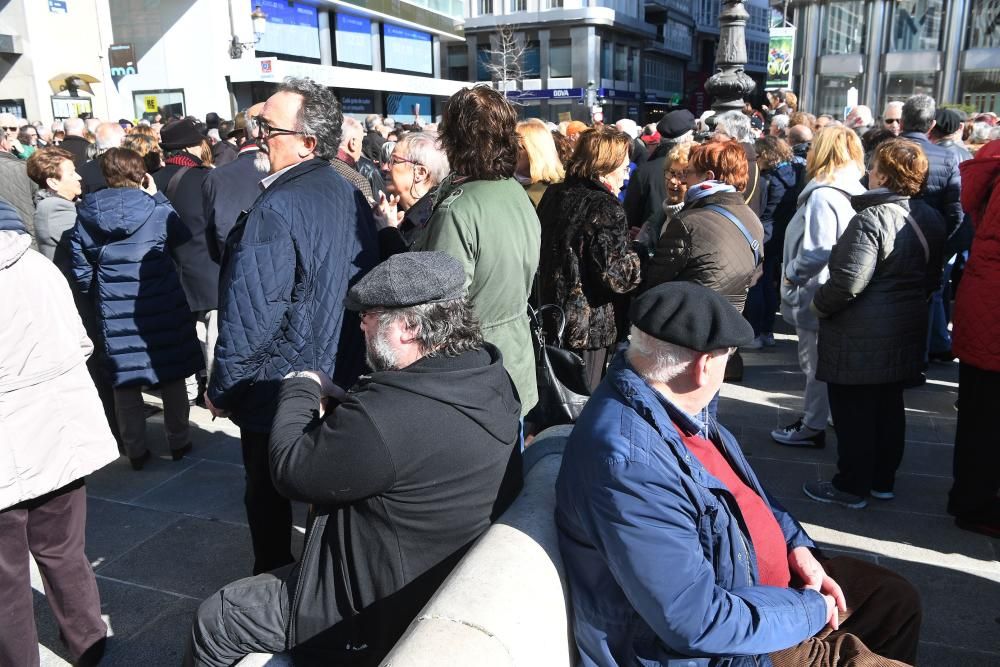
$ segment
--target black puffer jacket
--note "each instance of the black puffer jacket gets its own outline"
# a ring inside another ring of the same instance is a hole
[[[833,249],[829,261],[830,278],[817,292],[812,305],[820,317],[817,378],[827,382],[852,385],[880,384],[904,381],[916,377],[923,369],[927,335],[928,297],[940,283],[941,255],[945,238],[945,222],[940,214],[922,201],[878,189],[853,197],[851,202],[858,211]],[[927,243],[927,254],[913,224],[918,225]]]
[[[630,246],[624,210],[614,195],[599,181],[568,177],[564,183],[549,185],[537,208],[541,228],[541,252],[537,279],[541,304],[556,304],[563,308],[566,316],[565,345],[573,349],[597,349],[611,346],[617,339],[613,301],[615,294],[624,294],[638,287],[640,279],[640,259]]]
[[[762,249],[764,230],[757,216],[744,202],[744,194],[736,192],[719,192],[687,204],[683,210],[668,222],[659,239],[653,256],[649,261],[644,288],[649,288],[668,281],[689,281],[703,285],[726,297],[741,313],[745,304],[747,292],[753,282],[757,267],[753,252],[746,238],[735,224],[720,214],[703,208],[712,204],[725,208],[737,217]]]

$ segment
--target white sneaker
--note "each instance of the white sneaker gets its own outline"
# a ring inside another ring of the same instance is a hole
[[[881,500],[891,500],[895,498],[895,495],[893,491],[877,491],[873,489],[870,491],[870,495],[874,498]]]
[[[760,336],[756,336],[750,343],[740,346],[740,349],[749,350],[759,350],[765,346]]]
[[[800,418],[797,421],[787,426],[772,431],[771,436],[773,440],[782,445],[806,448],[815,448],[819,449],[825,447],[825,431],[812,429],[804,424]]]

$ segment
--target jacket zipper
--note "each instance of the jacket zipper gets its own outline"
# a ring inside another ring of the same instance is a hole
[[[307,566],[310,561],[311,552],[310,547],[318,530],[324,528],[328,515],[323,517],[323,526],[317,526],[320,520],[319,516],[313,521],[309,531],[303,551],[303,556],[299,566],[299,576],[296,583],[296,587],[289,610],[289,627],[286,647],[294,646],[296,642],[296,622],[301,593],[303,588],[303,581],[309,571]]]

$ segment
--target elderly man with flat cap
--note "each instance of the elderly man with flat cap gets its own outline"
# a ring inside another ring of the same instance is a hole
[[[347,307],[361,312],[368,364],[373,370],[345,394],[320,371],[292,372],[283,381],[270,441],[271,474],[280,493],[313,506],[313,520],[300,566],[235,582],[205,601],[198,612],[185,665],[231,665],[248,652],[292,650],[307,659],[314,651],[325,665],[375,665],[384,656],[475,539],[510,502],[520,487],[519,404],[497,348],[485,342],[465,292],[463,265],[445,252],[413,252],[395,255],[373,269],[348,292]]]
[[[875,565],[848,558],[823,559],[802,527],[764,491],[733,435],[706,416],[705,408],[722,384],[727,353],[753,339],[752,328],[726,299],[700,284],[662,283],[633,301],[630,348],[616,358],[603,382],[585,407],[568,441],[556,486],[558,535],[573,605],[573,630],[582,665],[788,666],[896,665],[915,661],[921,614],[917,593],[905,579]]]

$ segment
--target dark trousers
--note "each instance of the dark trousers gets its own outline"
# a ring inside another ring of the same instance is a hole
[[[903,456],[905,437],[905,414],[902,383],[867,385],[843,385],[828,383],[828,396],[838,442],[838,472],[832,480],[838,490],[861,496],[867,496],[871,490],[886,492],[893,490],[895,475]]]
[[[759,336],[762,333],[773,333],[777,310],[780,303],[779,283],[782,252],[780,248],[773,249],[767,243],[765,250],[761,276],[748,292],[744,315],[753,328],[755,335]]]
[[[1000,501],[997,496],[1000,485],[1000,439],[996,427],[996,414],[1000,392],[1000,372],[983,370],[961,362],[959,369],[959,407],[953,464],[954,483],[949,495],[948,511],[955,515],[971,519],[1000,521]]]
[[[915,664],[922,615],[919,596],[915,588],[901,576],[869,562],[847,557],[839,557],[822,562],[824,569],[841,587],[847,603],[847,613],[839,613],[840,627],[836,632],[827,627],[813,637],[795,646],[770,654],[774,667],[883,667]]]
[[[244,500],[255,558],[253,574],[261,574],[294,562],[291,552],[292,512],[290,501],[279,494],[274,485],[271,476],[268,452],[269,433],[258,433],[241,429],[241,442],[246,481]]]
[[[75,660],[106,635],[107,627],[101,617],[100,601],[95,575],[85,554],[86,490],[82,478],[51,493],[19,504],[0,512],[0,597],[4,613],[0,625],[0,665],[31,667],[39,665],[38,639],[33,612],[33,592],[30,581],[29,553],[36,561],[43,581],[46,597],[70,653]]]
[[[591,392],[595,391],[605,374],[605,370],[610,348],[601,348],[597,349],[585,349],[573,350],[582,357],[586,365],[586,378],[587,384]]]
[[[277,653],[286,650],[286,633],[291,593],[286,583],[291,567],[276,572],[263,574],[231,583],[204,601],[197,612],[183,663],[185,667],[229,667],[250,653]]]

